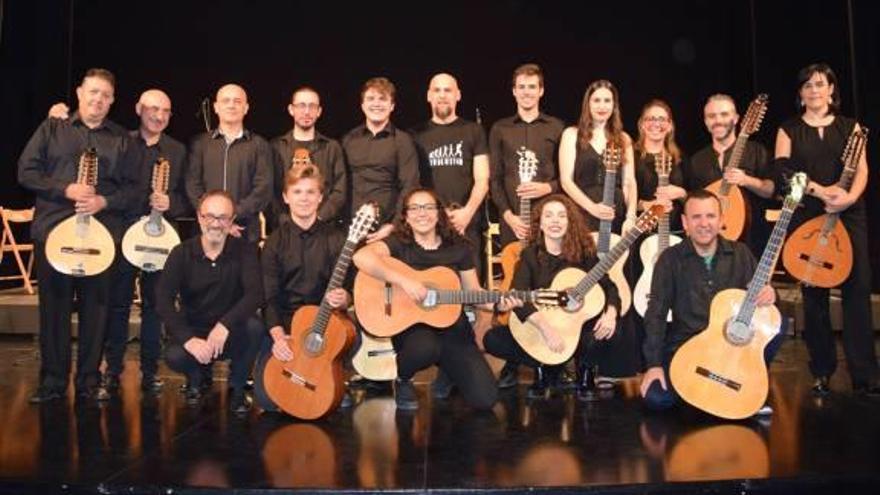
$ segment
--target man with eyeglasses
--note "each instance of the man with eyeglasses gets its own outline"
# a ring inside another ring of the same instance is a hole
[[[316,130],[316,124],[322,113],[320,97],[316,90],[307,86],[302,86],[293,92],[291,102],[286,108],[293,121],[293,128],[286,133],[273,139],[271,145],[274,155],[274,193],[271,224],[276,229],[279,221],[287,217],[287,208],[282,199],[285,175],[292,165],[292,160],[297,149],[304,149],[309,152],[311,163],[315,164],[321,172],[324,182],[322,187],[325,194],[318,211],[318,218],[326,222],[334,222],[342,217],[346,198],[347,176],[342,148],[338,141],[328,138]]]
[[[229,409],[238,414],[245,414],[251,406],[245,394],[246,382],[255,360],[264,331],[263,325],[256,313],[264,299],[261,272],[256,243],[229,235],[235,224],[235,205],[231,194],[220,189],[204,194],[197,209],[201,234],[178,245],[170,253],[156,289],[157,309],[168,329],[172,341],[165,349],[165,360],[170,369],[187,376],[187,403],[197,405],[212,383],[212,366],[214,361],[230,359],[229,394]]]
[[[191,215],[192,207],[186,195],[183,179],[186,162],[186,149],[184,145],[165,133],[172,114],[172,104],[169,96],[160,89],[150,89],[142,93],[135,107],[140,123],[139,128],[130,132],[134,149],[140,153],[140,191],[146,193],[135,200],[135,207],[126,215],[124,229],[129,227],[153,209],[161,212],[176,227],[175,219]],[[111,288],[106,334],[104,344],[104,355],[107,365],[104,375],[104,387],[110,392],[118,391],[120,384],[120,376],[124,369],[124,357],[129,335],[129,321],[137,269],[121,256],[117,256],[111,271]],[[142,300],[140,338],[141,387],[144,391],[156,393],[162,390],[163,382],[157,378],[158,362],[161,352],[161,324],[155,309],[155,286],[160,272],[140,272],[140,291]],[[169,185],[167,193],[150,192],[153,166],[160,157],[166,159],[170,163]],[[68,119],[69,108],[63,103],[57,103],[50,108],[49,117]]]
[[[724,170],[732,156],[734,145],[737,138],[736,128],[739,118],[733,98],[725,94],[716,94],[709,97],[704,107],[704,122],[712,140],[710,144],[693,155],[689,161],[683,164],[682,170],[687,191],[702,189],[723,177],[727,182],[743,188],[750,212],[749,227],[744,230],[740,240],[746,243],[754,255],[760,258],[771,230],[765,218],[765,214],[774,191],[774,184],[769,178],[768,162],[769,156],[764,146],[752,140],[747,141],[739,168]]]
[[[273,168],[271,148],[265,139],[244,127],[244,119],[249,109],[248,96],[241,86],[234,84],[226,84],[217,91],[214,108],[219,120],[218,127],[195,138],[190,145],[186,178],[186,190],[191,203],[195,206],[206,191],[218,189],[228,191],[235,202],[236,221],[229,229],[229,234],[235,237],[242,237],[252,242],[259,242],[261,233],[259,215],[270,203],[273,193]]]

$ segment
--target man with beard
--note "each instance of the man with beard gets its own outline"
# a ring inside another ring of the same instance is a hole
[[[292,99],[287,109],[294,122],[293,128],[288,132],[272,140],[271,144],[274,154],[274,181],[273,218],[270,224],[276,229],[279,219],[289,216],[287,206],[282,200],[285,173],[291,168],[294,154],[297,149],[307,149],[312,161],[321,172],[324,182],[322,188],[325,193],[318,211],[318,218],[325,222],[334,222],[342,216],[346,198],[347,176],[342,148],[337,141],[326,137],[316,130],[315,126],[322,113],[319,94],[311,87],[303,86],[293,92]]]
[[[218,189],[228,191],[235,202],[236,223],[230,226],[228,233],[234,237],[243,237],[252,242],[260,240],[259,213],[270,204],[273,193],[273,170],[271,149],[264,139],[244,127],[244,119],[249,109],[248,98],[244,88],[235,84],[226,84],[217,91],[214,108],[219,120],[218,128],[199,136],[192,141],[189,152],[186,179],[186,190],[191,203],[196,206],[206,191]]]
[[[197,209],[201,234],[178,245],[170,253],[156,289],[157,309],[168,329],[172,342],[166,348],[165,360],[170,369],[187,376],[187,402],[195,406],[212,383],[212,365],[215,360],[231,360],[229,380],[230,392],[229,409],[238,414],[247,412],[249,405],[245,393],[245,387],[263,335],[263,325],[256,313],[264,299],[261,273],[256,244],[229,234],[235,223],[235,206],[231,195],[227,191],[215,190],[204,195]]]
[[[760,257],[770,233],[770,229],[765,217],[768,201],[774,193],[774,184],[768,177],[768,169],[769,155],[762,145],[753,141],[747,141],[739,167],[735,169],[725,169],[731,157],[736,139],[736,125],[739,119],[733,98],[725,94],[716,94],[709,97],[704,108],[704,122],[712,138],[712,143],[696,153],[682,167],[686,190],[691,191],[704,188],[723,177],[728,183],[744,188],[744,195],[750,211],[749,228],[744,230],[741,240],[747,244],[756,257]]]

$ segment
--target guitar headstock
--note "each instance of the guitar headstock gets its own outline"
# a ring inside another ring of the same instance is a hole
[[[842,157],[842,161],[845,168],[849,170],[855,170],[860,160],[866,144],[868,129],[860,126],[858,130],[854,129],[847,141]]]
[[[654,155],[654,160],[655,170],[658,176],[667,176],[671,173],[672,161],[672,157],[665,150],[658,153]]]
[[[351,223],[347,238],[348,241],[356,243],[360,242],[373,228],[377,224],[379,217],[379,208],[377,204],[371,202],[361,205]]]
[[[793,210],[801,200],[808,184],[809,180],[807,175],[803,172],[800,172],[793,174],[788,183],[789,189],[787,196],[785,198],[783,208]]]
[[[152,181],[151,183],[153,192],[164,194],[166,194],[168,190],[170,173],[170,162],[163,157],[159,157],[154,165],[152,173]]]
[[[569,299],[569,295],[567,291],[556,291],[548,289],[539,289],[532,291],[533,304],[540,307],[564,307],[568,305]]]
[[[656,204],[642,213],[636,222],[632,229],[638,230],[639,234],[647,232],[653,229],[657,224],[660,218],[664,213],[664,208],[662,205]]]
[[[519,157],[518,164],[518,172],[520,183],[527,183],[533,180],[537,173],[538,160],[534,152],[521,145],[517,153]]]
[[[96,186],[98,178],[98,157],[96,149],[93,146],[85,150],[81,155],[79,160],[77,182],[81,184]]]
[[[294,152],[291,165],[294,166],[299,166],[312,164],[310,153],[307,149],[303,148],[297,148]]]
[[[620,148],[609,142],[606,147],[603,153],[603,163],[606,171],[615,171],[620,167],[622,156],[622,151]]]
[[[753,134],[758,130],[763,119],[766,113],[769,98],[767,94],[762,93],[757,96],[750,104],[748,109],[742,122],[740,133],[747,136]]]

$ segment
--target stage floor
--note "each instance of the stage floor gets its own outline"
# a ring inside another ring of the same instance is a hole
[[[641,409],[636,380],[621,381],[613,395],[583,404],[570,395],[531,404],[524,399],[529,373],[524,369],[520,388],[504,395],[492,413],[474,414],[457,398],[441,401],[431,399],[428,386],[433,370],[417,376],[420,407],[415,413],[397,412],[391,396],[356,394],[356,405],[313,424],[255,410],[242,420],[226,412],[225,368],[218,368],[213,392],[200,408],[188,407],[178,391],[182,379],[162,368],[165,389],[159,397],[141,397],[136,344],[129,349],[121,393],[105,405],[75,405],[72,400],[41,407],[26,402],[35,387],[38,365],[31,339],[6,337],[0,343],[0,493],[185,493],[196,487],[235,488],[234,493],[252,493],[267,488],[363,490],[394,489],[437,492],[552,487],[547,493],[582,490],[594,493],[822,493],[841,490],[864,493],[880,492],[880,400],[856,397],[849,391],[848,376],[842,368],[832,382],[834,393],[821,400],[811,397],[805,343],[788,339],[771,369],[771,403],[776,411],[770,419],[721,422],[691,410],[652,415]]]

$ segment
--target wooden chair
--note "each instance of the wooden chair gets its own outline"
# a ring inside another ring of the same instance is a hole
[[[0,280],[23,280],[23,284],[29,295],[34,293],[33,285],[36,283],[31,278],[34,260],[34,247],[32,243],[25,244],[21,244],[16,241],[10,224],[15,223],[28,223],[33,221],[34,212],[34,208],[16,210],[0,207],[0,218],[2,218],[2,238],[0,238],[0,263],[6,252],[12,252],[18,267],[19,275],[6,276],[0,277]],[[23,260],[22,252],[31,252],[26,266]]]

